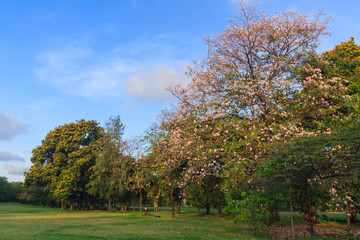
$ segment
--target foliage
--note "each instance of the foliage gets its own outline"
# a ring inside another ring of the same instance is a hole
[[[297,190],[301,200],[300,204],[300,208],[307,216],[311,230],[315,220],[315,208],[319,207],[324,201],[329,203],[330,197],[330,193],[335,191],[335,187],[334,183],[342,183],[347,181],[355,176],[360,166],[359,162],[360,122],[350,122],[332,133],[326,133],[299,137],[287,143],[279,144],[271,158],[261,166],[260,174],[270,182],[279,183],[287,183]]]
[[[22,183],[20,182],[8,182],[7,178],[5,177],[0,177],[0,202],[12,202],[19,201],[19,196],[22,192]]]
[[[124,129],[124,125],[121,123],[120,116],[112,117],[106,122],[105,131],[99,140],[99,142],[101,149],[94,164],[91,169],[93,173],[90,178],[89,187],[89,192],[95,197],[107,200],[108,202],[108,209],[109,211],[116,207],[116,201],[119,199],[126,189],[127,158],[122,151],[125,145],[122,141],[122,137]]]
[[[348,94],[352,95],[360,93],[360,45],[357,45],[353,37],[352,37],[347,41],[343,42],[340,44],[335,46],[335,48],[324,53],[325,58],[335,64],[337,72],[334,75],[343,79],[348,87]]]
[[[99,127],[97,122],[81,120],[75,123],[66,124],[58,127],[48,133],[41,145],[34,149],[31,161],[33,164],[29,171],[25,173],[25,179],[24,186],[28,188],[35,187],[39,188],[43,192],[41,196],[47,196],[46,202],[52,202],[61,203],[65,208],[68,204],[71,208],[75,208],[75,203],[81,208],[82,203],[86,203],[91,200],[86,187],[90,180],[91,173],[90,168],[94,165],[100,146],[98,141],[104,131]]]
[[[140,137],[135,137],[127,141],[127,148],[129,160],[128,171],[127,187],[133,191],[137,191],[139,195],[140,211],[140,215],[142,215],[142,204],[143,190],[149,187],[154,174],[151,170],[151,163],[152,165],[151,159],[146,154],[147,149],[146,142]]]

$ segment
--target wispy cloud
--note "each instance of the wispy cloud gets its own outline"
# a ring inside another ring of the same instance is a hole
[[[0,151],[0,162],[3,161],[18,161],[25,162],[25,159],[15,154],[5,151]]]
[[[120,96],[122,92],[121,83],[124,79],[128,78],[134,66],[133,62],[123,60],[119,58],[113,57],[101,62],[96,62],[97,56],[93,55],[89,48],[74,41],[74,43],[55,50],[47,50],[40,53],[37,57],[40,66],[35,69],[35,75],[43,82],[55,86],[65,93],[92,99],[101,99]]]
[[[28,170],[28,168],[18,167],[15,166],[11,164],[6,164],[4,167],[5,170],[7,170],[8,174],[13,175],[20,175],[20,176],[24,175],[24,172]]]
[[[19,134],[23,133],[27,131],[27,125],[17,120],[12,116],[8,114],[0,113],[0,140],[7,140],[5,141],[11,140],[11,138]]]
[[[171,66],[164,64],[153,68],[149,70],[144,69],[137,73],[131,76],[129,80],[124,85],[127,93],[133,97],[141,100],[158,99],[162,99],[170,97],[172,95],[165,89],[171,84],[182,84],[187,82],[187,78],[185,74],[187,67],[190,63],[183,61],[177,63],[177,65],[175,68]]]
[[[147,39],[137,44],[134,44],[118,46],[109,52],[102,54],[93,52],[89,47],[88,41],[75,41],[69,42],[63,46],[58,48],[45,50],[37,56],[39,66],[34,71],[39,80],[56,88],[65,93],[90,99],[101,100],[120,97],[129,96],[133,99],[146,100],[156,99],[156,100],[169,98],[170,94],[164,89],[171,83],[179,83],[184,81],[185,77],[186,67],[190,62],[173,60],[169,54],[171,46],[164,44],[160,47],[159,38],[164,38],[164,36],[157,35],[152,39]]]

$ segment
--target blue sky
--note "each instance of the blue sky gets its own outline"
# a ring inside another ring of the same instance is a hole
[[[206,46],[202,36],[211,36],[222,31],[228,25],[228,19],[236,16],[239,10],[237,0],[109,0],[105,1],[91,0],[34,1],[3,1],[0,11],[0,176],[5,176],[11,181],[22,181],[24,169],[29,168],[32,149],[39,145],[49,131],[60,125],[82,119],[99,121],[102,125],[111,116],[120,115],[125,127],[125,137],[142,134],[155,121],[158,114],[176,100],[164,89],[171,83],[179,83],[188,81],[184,73],[193,61],[200,61],[206,52]],[[334,17],[330,23],[332,36],[324,39],[320,47],[321,51],[330,49],[353,36],[358,44],[360,37],[360,0],[247,0],[268,12],[291,10],[313,14],[317,10],[325,8],[325,12]]]

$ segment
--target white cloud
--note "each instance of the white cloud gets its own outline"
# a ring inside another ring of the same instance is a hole
[[[123,45],[114,49],[108,53],[110,56],[106,54],[96,54],[87,47],[87,42],[74,41],[56,49],[43,51],[37,57],[39,66],[33,71],[39,80],[54,87],[64,93],[91,99],[100,100],[110,98],[128,96],[143,100],[168,98],[171,95],[164,89],[171,83],[182,83],[186,78],[185,73],[187,69],[188,62],[184,61],[175,62],[171,57],[169,58],[170,47],[166,44],[160,45],[158,40],[165,37],[161,35],[156,35],[154,39],[141,41],[137,44]],[[150,60],[147,56],[151,56]]]
[[[0,140],[9,140],[13,137],[19,134],[23,133],[27,131],[27,127],[26,124],[22,123],[17,120],[12,116],[8,114],[6,114],[0,113]]]
[[[175,68],[165,64],[155,67],[150,70],[146,70],[144,69],[137,73],[131,76],[129,80],[124,85],[127,92],[131,96],[141,100],[158,99],[162,99],[170,97],[172,95],[165,89],[171,84],[186,84],[188,79],[185,74],[189,63],[185,61],[181,61],[183,62],[178,62]]]
[[[25,162],[25,159],[15,154],[9,153],[11,152],[4,151],[0,151],[0,162],[3,161],[18,161]]]
[[[102,63],[93,60],[98,58],[93,55],[89,49],[75,41],[74,43],[58,49],[56,50],[48,50],[41,53],[36,57],[41,66],[35,69],[35,75],[42,81],[58,88],[65,93],[92,99],[103,99],[103,98],[120,96],[122,92],[121,89],[121,82],[129,76],[134,66],[134,64],[130,61],[126,61],[115,58],[111,58]]]
[[[17,167],[15,166],[10,164],[6,164],[4,167],[5,170],[7,170],[8,174],[13,175],[22,175],[20,176],[24,175],[24,171],[27,171],[28,169],[29,168]]]

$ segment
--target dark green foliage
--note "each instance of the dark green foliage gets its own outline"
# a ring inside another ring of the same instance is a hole
[[[92,172],[91,179],[88,185],[90,194],[99,199],[107,201],[109,211],[116,208],[116,203],[124,192],[125,190],[125,184],[127,172],[127,163],[128,159],[121,151],[122,147],[122,137],[124,129],[124,125],[121,123],[120,116],[112,117],[106,122],[105,131],[99,140],[101,148],[96,158],[95,164],[91,168]]]
[[[19,196],[22,192],[22,183],[20,182],[8,182],[6,177],[0,177],[0,202],[12,202],[19,201]]]

